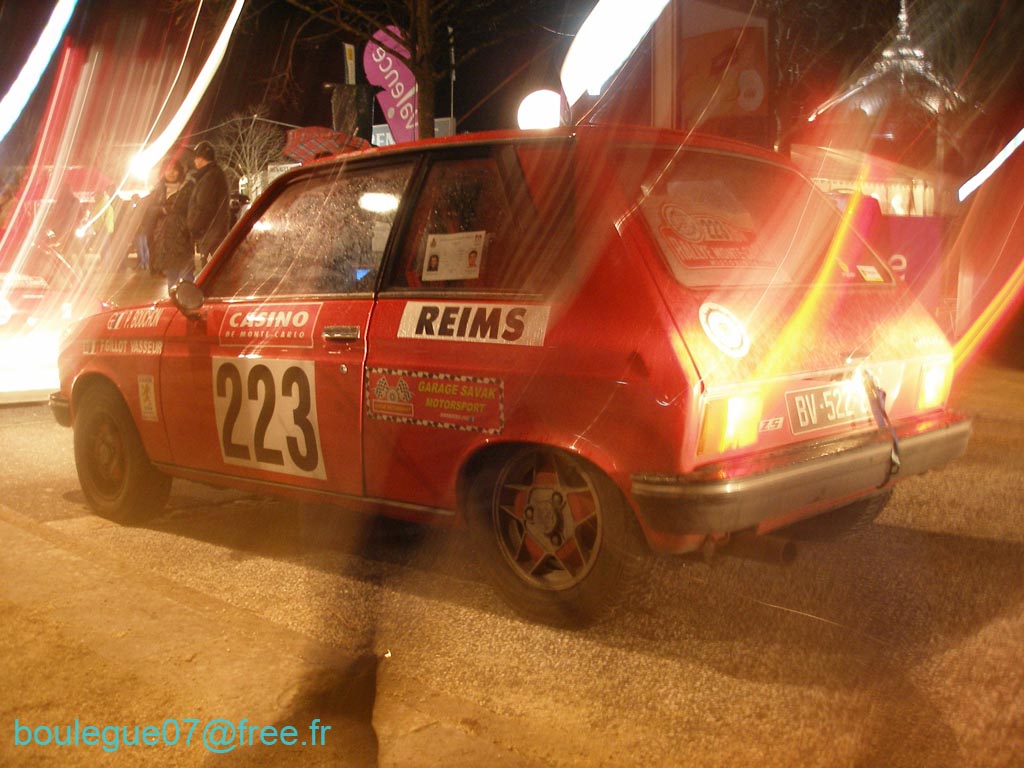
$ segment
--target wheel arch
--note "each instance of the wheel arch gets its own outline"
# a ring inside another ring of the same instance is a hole
[[[86,500],[97,514],[115,522],[128,524],[140,522],[159,513],[166,503],[170,493],[171,479],[152,465],[138,431],[138,426],[121,390],[106,376],[97,374],[82,377],[71,390],[78,414],[73,417],[73,440],[76,470]]]
[[[580,452],[542,441],[511,441],[484,446],[467,461],[460,476],[459,504],[482,568],[496,589],[518,612],[532,620],[560,626],[585,626],[600,620],[630,600],[650,559],[639,523],[625,494],[602,467]],[[527,489],[531,497],[536,490],[537,514],[531,516],[529,504],[514,524],[508,493],[522,495]],[[535,475],[528,481],[522,471],[538,472],[532,452],[562,455],[551,464],[542,458],[544,480]],[[561,490],[583,496],[583,518],[574,516],[568,494],[562,502]],[[508,476],[522,478],[506,485]],[[500,522],[493,511],[503,509]]]
[[[73,383],[70,401],[72,420],[72,425],[77,417],[77,413],[81,403],[86,394],[97,388],[109,388],[118,394],[131,415],[131,409],[124,394],[111,377],[98,371],[92,371],[81,375]]]
[[[468,504],[473,483],[482,471],[493,462],[502,462],[521,450],[529,448],[546,448],[564,452],[583,462],[606,477],[617,489],[624,506],[630,510],[639,524],[636,509],[622,483],[623,474],[609,454],[593,444],[577,440],[572,447],[553,441],[522,439],[493,442],[480,446],[466,457],[459,470],[456,485],[456,502],[457,514],[464,521],[469,511]],[[581,446],[590,450],[580,450]]]

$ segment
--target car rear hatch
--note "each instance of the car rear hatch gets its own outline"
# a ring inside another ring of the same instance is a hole
[[[722,148],[634,147],[625,148],[618,164],[620,179],[637,193],[637,206],[619,225],[620,233],[633,247],[647,251],[657,284],[682,341],[681,361],[693,380],[680,468],[684,472],[749,454],[780,450],[810,441],[834,442],[853,435],[889,435],[894,445],[892,473],[899,471],[899,433],[920,431],[943,415],[952,375],[951,347],[937,326],[824,195],[797,172],[767,156],[745,155]]]

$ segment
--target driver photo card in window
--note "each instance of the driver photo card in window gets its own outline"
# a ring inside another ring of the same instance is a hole
[[[486,240],[486,231],[472,231],[452,234],[428,234],[426,239],[422,273],[423,282],[474,279],[479,277],[480,269],[484,256],[484,248]]]

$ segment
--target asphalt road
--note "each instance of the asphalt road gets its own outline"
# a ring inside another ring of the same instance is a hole
[[[1024,764],[1024,371],[980,364],[964,372],[953,396],[976,420],[969,453],[943,472],[905,481],[878,522],[859,537],[838,543],[802,545],[797,562],[786,568],[733,559],[656,561],[637,601],[607,623],[580,633],[533,625],[512,615],[486,585],[461,535],[353,518],[333,509],[313,508],[177,482],[166,514],[142,528],[120,527],[89,515],[75,477],[70,431],[57,426],[42,405],[0,407],[0,764],[149,764],[205,765],[292,764],[390,765],[995,766]],[[212,754],[194,739],[171,746],[23,745],[68,724],[138,726],[198,720],[200,729],[217,716],[282,729],[290,724],[309,743],[313,720],[332,725],[320,745],[242,745],[229,757]]]

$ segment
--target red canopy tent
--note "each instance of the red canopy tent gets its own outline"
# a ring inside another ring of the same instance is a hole
[[[369,142],[359,137],[340,132],[321,126],[308,126],[289,130],[286,134],[286,142],[281,154],[300,163],[309,162],[318,158],[361,150],[370,147]]]
[[[56,197],[65,183],[76,197],[94,197],[107,188],[114,185],[115,181],[93,166],[69,166],[64,168],[52,167],[44,168],[35,173],[29,169],[25,175],[26,185],[21,193],[25,200],[30,201]],[[53,178],[56,183],[50,184]]]

